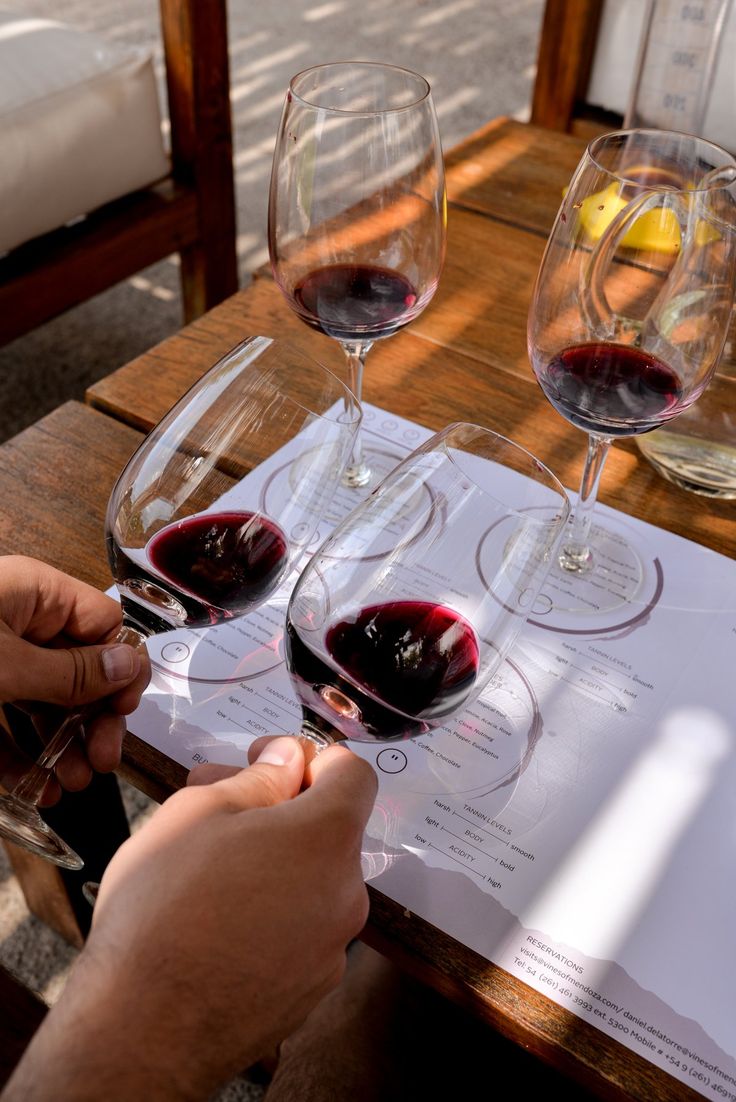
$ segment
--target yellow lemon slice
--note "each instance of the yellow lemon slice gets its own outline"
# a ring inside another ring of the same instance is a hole
[[[613,184],[601,192],[595,193],[585,198],[580,205],[578,214],[579,222],[589,239],[595,242],[599,240],[611,222],[626,206],[626,202],[617,192],[617,185]]]
[[[673,211],[667,208],[660,207],[645,212],[636,218],[622,239],[622,246],[640,250],[674,254],[681,248],[681,235],[679,222]],[[612,221],[628,205],[618,192],[618,185],[612,184],[601,192],[593,194],[582,201],[579,211],[579,221],[591,241],[598,241]]]

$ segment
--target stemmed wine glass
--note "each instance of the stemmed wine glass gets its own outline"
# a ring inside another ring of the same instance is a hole
[[[446,218],[444,171],[438,126],[429,85],[422,76],[404,69],[376,63],[350,62],[321,65],[301,72],[291,80],[276,141],[270,187],[268,238],[273,275],[292,309],[308,325],[340,342],[348,359],[350,387],[360,400],[365,357],[375,340],[389,336],[416,318],[431,300],[437,286],[444,257]],[[377,457],[366,460],[358,442],[345,477],[351,487],[367,486]]]
[[[349,459],[360,420],[360,409],[349,389],[326,368],[282,343],[256,336],[237,346],[208,371],[148,435],[119,476],[108,503],[105,538],[111,570],[121,597],[123,623],[116,641],[138,646],[151,636],[177,628],[214,625],[251,612],[274,592],[307,549]],[[80,869],[84,863],[42,819],[37,809],[50,773],[85,719],[94,714],[92,709],[69,714],[29,773],[0,802],[0,835],[66,869]],[[268,515],[247,472],[268,459],[290,469],[281,489],[270,491]]]
[[[689,135],[655,130],[631,130],[602,135],[589,145],[568,188],[549,239],[533,293],[528,322],[528,347],[532,366],[544,394],[559,413],[590,436],[577,506],[560,554],[559,565],[572,576],[584,576],[599,567],[604,574],[605,533],[597,527],[591,534],[592,512],[603,465],[612,439],[644,433],[665,423],[690,406],[704,390],[716,366],[725,340],[733,301],[736,264],[736,163],[731,155],[709,142]]]
[[[446,721],[477,697],[500,666],[530,614],[569,514],[569,500],[557,479],[528,452],[495,433],[474,425],[458,423],[443,430],[401,462],[366,500],[348,515],[310,560],[298,580],[286,613],[286,662],[303,711],[302,737],[317,750],[340,739],[381,742],[418,736]]]

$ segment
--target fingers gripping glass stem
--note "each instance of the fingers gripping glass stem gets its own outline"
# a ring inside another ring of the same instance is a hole
[[[146,637],[180,627],[203,628],[247,614],[273,595],[309,545],[349,458],[360,420],[360,407],[338,377],[288,344],[257,336],[246,340],[226,354],[179,400],[142,442],[118,478],[108,504],[105,535],[111,571],[120,592],[125,625],[117,641],[139,645]],[[52,770],[81,725],[93,716],[99,704],[68,717],[30,774],[0,805],[0,834],[68,869],[81,867],[82,861],[43,822],[37,808]],[[281,455],[284,448],[299,456],[300,492],[274,493],[268,511],[247,476],[255,465]]]
[[[101,709],[103,702],[94,702],[68,714],[35,763],[8,795],[0,798],[0,836],[30,851],[46,857],[54,863],[68,869],[81,869],[85,863],[41,818],[38,809],[48,782],[57,764],[76,735]],[[131,626],[123,625],[114,641],[137,647],[143,645],[146,636]]]

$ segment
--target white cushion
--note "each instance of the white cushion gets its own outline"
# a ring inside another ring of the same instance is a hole
[[[168,173],[169,165],[161,134],[161,117],[151,56],[140,51],[112,46],[93,35],[53,21],[26,17],[0,8],[0,253],[91,211],[109,201],[156,181]]]

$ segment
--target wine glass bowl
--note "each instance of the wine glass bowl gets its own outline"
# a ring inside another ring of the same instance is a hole
[[[412,322],[428,304],[436,290],[444,258],[445,238],[444,170],[438,128],[429,85],[423,77],[404,69],[375,63],[351,62],[321,65],[297,74],[290,83],[275,146],[270,188],[268,229],[269,249],[274,277],[291,308],[304,323],[340,342],[347,356],[351,388],[360,399],[365,358],[372,344]],[[358,447],[348,471],[348,484],[358,487],[369,483],[372,474]]]
[[[565,492],[552,474],[530,454],[508,440],[476,425],[459,424],[448,427],[406,458],[337,528],[310,560],[298,581],[287,608],[286,661],[303,713],[302,736],[319,746],[340,739],[381,742],[423,735],[468,705],[485,687],[504,660],[532,609],[570,509]]]
[[[601,136],[589,145],[568,188],[547,245],[530,304],[527,345],[533,370],[546,397],[562,416],[589,434],[588,453],[571,529],[563,542],[559,565],[572,574],[588,574],[596,564],[596,549],[590,537],[592,510],[605,457],[612,439],[641,434],[668,422],[698,399],[715,370],[726,336],[733,301],[736,258],[734,215],[736,204],[736,164],[732,156],[710,142],[688,135],[658,131],[623,131]]]
[[[332,497],[361,417],[353,396],[336,376],[295,349],[264,336],[246,340],[225,356],[173,407],[131,459],[113,489],[107,510],[106,539],[112,572],[120,593],[125,618],[145,634],[217,623],[248,613],[272,594],[306,549]],[[246,477],[250,470],[280,452],[295,466],[296,484],[286,483],[277,495],[271,491],[267,506]]]
[[[360,420],[360,409],[348,387],[327,369],[286,344],[255,336],[230,351],[189,390],[140,445],[121,473],[110,496],[106,521],[106,541],[111,570],[120,595],[123,622],[116,641],[138,646],[151,636],[179,627],[203,627],[246,614],[267,599],[286,578],[310,544],[350,456]],[[69,714],[31,770],[0,803],[0,835],[60,866],[78,870],[84,863],[42,819],[37,809],[50,772],[90,713],[84,710]],[[269,459],[296,469],[296,486],[288,480],[265,496],[247,476],[256,465]]]

